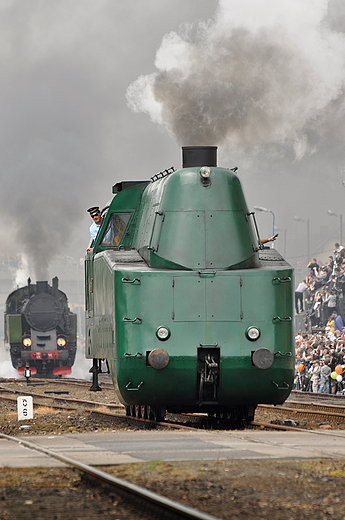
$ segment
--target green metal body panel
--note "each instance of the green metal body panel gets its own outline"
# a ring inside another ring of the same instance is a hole
[[[70,344],[77,345],[77,314],[73,313],[71,313],[70,316],[70,324],[71,328],[70,341],[69,339]]]
[[[148,264],[156,267],[173,268],[170,263],[185,269],[205,269],[209,268],[226,269],[242,266],[253,267],[257,266],[255,251],[256,242],[251,224],[247,217],[248,212],[239,179],[233,172],[219,168],[213,168],[212,184],[210,188],[205,188],[199,181],[199,168],[191,168],[187,170],[181,170],[146,187],[138,217],[138,227],[133,239],[133,247],[138,250]],[[217,247],[221,242],[222,248]]]
[[[292,270],[287,264],[273,270],[263,267],[255,269],[235,271],[218,271],[213,274],[187,271],[158,270],[147,267],[134,252],[109,252],[96,255],[94,263],[94,283],[99,289],[94,297],[95,318],[86,321],[89,338],[87,345],[87,357],[98,357],[107,358],[119,397],[124,404],[137,404],[164,405],[169,409],[207,410],[207,406],[199,406],[197,400],[197,350],[200,345],[219,346],[221,355],[219,401],[213,408],[223,409],[227,407],[251,403],[282,403],[290,393],[294,371],[292,322],[275,321],[276,317],[284,318],[291,315],[292,301]],[[276,354],[272,367],[266,370],[257,369],[251,362],[252,351],[263,346]],[[163,348],[168,352],[170,359],[168,366],[162,370],[155,370],[146,363],[147,353],[156,348]],[[246,339],[245,332],[248,327],[254,325],[260,328],[261,336],[255,343]],[[162,343],[155,334],[158,327],[164,325],[171,330],[171,337]],[[285,279],[290,277],[290,283],[275,283],[274,279]],[[125,263],[121,259],[122,254],[127,256]]]
[[[239,406],[262,403],[278,404],[284,402],[291,390],[294,376],[293,305],[293,274],[291,266],[272,248],[260,251],[238,177],[228,169],[212,168],[211,183],[205,187],[200,180],[199,168],[188,168],[144,185],[132,186],[114,197],[92,250],[86,257],[86,358],[107,358],[117,395],[125,405],[143,404],[181,411],[225,411]],[[215,349],[219,354],[219,381],[217,398],[213,403],[199,403],[198,354],[199,349]],[[121,239],[116,247],[103,247],[103,243],[113,214],[132,214]],[[252,363],[253,351],[267,348],[275,356],[271,368],[259,369]],[[147,355],[154,349],[164,349],[169,355],[169,364],[161,370],[151,367]],[[261,334],[257,341],[250,341],[245,334],[249,326],[259,327]],[[171,334],[166,341],[159,340],[155,332],[162,326],[167,327]]]
[[[5,315],[5,342],[12,344],[21,344],[22,334],[22,329],[21,314],[17,315]]]

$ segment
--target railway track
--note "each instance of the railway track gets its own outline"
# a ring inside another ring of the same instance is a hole
[[[101,402],[84,400],[58,396],[48,396],[35,392],[21,390],[20,392],[15,392],[15,394],[30,395],[36,398],[34,404],[39,407],[47,407],[55,409],[73,411],[83,411],[114,419],[114,427],[117,421],[121,421],[125,420],[132,424],[140,425],[149,424],[156,427],[160,427],[184,430],[203,429],[228,429],[221,423],[214,421],[210,421],[208,417],[203,414],[167,414],[167,420],[163,421],[156,421],[145,418],[141,418],[125,415],[125,407],[121,405],[108,404]],[[0,386],[0,400],[5,400],[17,403],[17,398],[12,390],[5,387]],[[287,430],[287,426],[271,425],[255,421],[250,424],[255,427]],[[123,413],[117,413],[113,410],[119,410]],[[6,395],[1,395],[2,391]]]
[[[326,421],[335,424],[340,424],[345,423],[345,406],[319,403],[315,402],[306,402],[288,400],[282,406],[266,405],[259,405],[260,410],[268,410],[276,413],[281,412],[288,417],[292,417],[297,419],[304,418],[311,420],[317,420]]]
[[[73,411],[83,411],[114,419],[114,427],[117,421],[124,421],[134,424],[143,426],[149,424],[156,427],[160,427],[184,430],[189,430],[194,428],[180,423],[167,421],[159,422],[147,419],[128,416],[125,413],[125,407],[121,404],[110,404],[102,402],[71,398],[62,396],[45,395],[41,393],[31,391],[30,387],[26,390],[20,389],[20,391],[10,389],[0,385],[0,400],[16,403],[18,394],[35,397],[34,405],[40,407],[48,407],[54,409]],[[117,410],[121,413],[116,413]]]
[[[330,404],[337,404],[341,405],[342,403],[345,407],[345,396],[343,395],[320,393],[307,392],[298,390],[293,390],[290,395],[286,402],[290,401],[290,400],[294,401],[298,400],[299,401],[324,402]]]
[[[11,385],[5,386],[1,382],[9,384],[12,380],[0,380],[0,387],[0,399],[15,402],[18,395],[32,395],[35,399],[35,406],[44,406],[62,410],[77,411],[84,411],[120,421],[126,420],[131,424],[136,424],[140,427],[145,423],[167,428],[182,429],[206,428],[215,429],[228,429],[229,425],[223,424],[218,420],[212,420],[203,414],[168,414],[165,421],[156,421],[151,418],[129,415],[125,408],[122,404],[107,403],[102,400],[102,392],[95,394],[94,392],[90,393],[94,400],[78,399],[65,396],[65,390],[57,390],[37,391],[45,385],[53,384],[65,389],[75,385],[89,390],[90,381],[65,379],[63,380],[38,380],[26,385],[22,384],[20,390],[13,389]],[[345,423],[345,400],[343,396],[338,396],[294,391],[286,402],[282,406],[264,405],[259,405],[257,410],[264,410],[276,414],[280,414],[283,418],[304,419],[329,423],[333,425]],[[253,421],[251,427],[269,427],[268,423]],[[112,383],[102,383],[102,389],[113,391]],[[287,429],[285,425],[277,425],[271,424],[270,428]],[[100,401],[94,399],[99,396]]]
[[[64,403],[64,408],[75,409],[81,406],[85,408],[106,408],[109,410],[122,410],[124,414],[125,407],[121,404],[112,404],[95,401],[64,397],[57,391],[47,392],[47,394],[56,394],[54,395],[48,395],[36,392],[31,390],[29,386],[27,390],[20,389],[20,393],[17,389],[15,391],[0,385],[0,392],[4,392],[5,394],[30,395],[38,398],[44,402],[35,401],[35,404],[47,406],[50,401],[53,401],[52,406],[59,408],[60,406],[53,403]],[[6,399],[6,398],[10,399],[10,395],[7,397],[0,394],[0,398]],[[11,400],[16,400],[16,397],[11,397]],[[61,392],[62,395],[65,392]]]
[[[117,478],[105,472],[88,465],[79,462],[71,458],[23,439],[18,439],[14,437],[0,433],[0,437],[20,444],[32,450],[40,452],[88,475],[98,482],[114,487],[134,496],[142,502],[146,515],[148,512],[144,505],[148,502],[161,510],[170,512],[175,516],[171,517],[175,519],[182,517],[185,518],[203,520],[219,520],[218,518],[208,514],[189,507],[169,499],[163,496],[131,483],[125,480]],[[152,512],[152,518],[157,518],[157,510]]]

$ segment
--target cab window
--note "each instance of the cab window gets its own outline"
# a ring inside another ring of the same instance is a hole
[[[122,213],[118,214],[112,214],[100,245],[106,247],[110,247],[108,246],[114,247],[119,246],[126,227],[129,221],[131,214],[129,213]]]

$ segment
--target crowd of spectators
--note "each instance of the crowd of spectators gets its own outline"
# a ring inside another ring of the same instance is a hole
[[[309,274],[297,287],[295,291],[295,304],[296,314],[302,313],[305,318],[305,326],[303,331],[298,332],[295,339],[296,361],[296,369],[295,388],[315,392],[338,393],[345,394],[345,329],[343,323],[345,315],[345,248],[336,242],[334,256],[329,256],[327,265],[319,265],[315,259],[308,263]]]
[[[335,245],[334,257],[330,256],[326,265],[319,265],[315,259],[308,263],[309,272],[308,276],[297,287],[295,293],[295,303],[296,313],[298,313],[306,311],[307,330],[310,328],[325,327],[331,315],[336,311],[344,320],[345,308],[345,248],[337,243]]]
[[[295,339],[296,343],[295,347],[296,353],[296,374],[294,388],[301,390],[323,393],[322,392],[337,394],[345,394],[345,380],[343,381],[345,374],[345,332],[336,331],[335,333],[327,330],[315,333],[299,332]]]

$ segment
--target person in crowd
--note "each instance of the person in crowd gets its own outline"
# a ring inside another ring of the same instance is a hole
[[[331,273],[328,273],[328,271],[326,267],[324,266],[322,266],[319,271],[319,273],[317,276],[318,281],[319,285],[318,288],[324,285],[328,279]]]
[[[326,393],[330,394],[330,379],[331,369],[329,365],[324,361],[321,362],[320,377],[320,385],[318,389],[318,393],[323,393],[326,389]]]
[[[311,375],[310,379],[311,383],[311,390],[313,393],[317,393],[320,385],[320,380],[321,368],[319,362],[320,361],[314,360],[312,363],[311,371]]]
[[[319,270],[319,264],[317,263],[317,259],[313,258],[311,262],[308,263],[307,267],[317,275]]]
[[[327,287],[329,288],[326,288],[326,292],[325,296],[324,301],[327,304],[324,309],[325,313],[324,319],[328,321],[328,320],[332,313],[336,310],[337,298],[337,294],[335,288],[334,291],[331,287]]]
[[[336,248],[334,252],[335,256],[335,263],[338,267],[341,264],[344,259],[345,251],[344,247],[339,245],[337,242],[335,245]]]
[[[307,288],[306,282],[304,279],[297,287],[295,291],[295,305],[296,313],[303,312],[304,307],[303,306],[303,294],[304,292]]]
[[[312,303],[312,310],[309,316],[310,318],[311,323],[312,327],[319,327],[320,325],[321,317],[322,297],[322,293],[321,291],[317,291],[313,300],[311,297]]]
[[[342,332],[343,328],[344,328],[343,321],[341,315],[334,311],[332,315],[334,319],[334,332]]]
[[[329,256],[328,259],[328,264],[331,270],[333,270],[334,263],[333,256]]]

